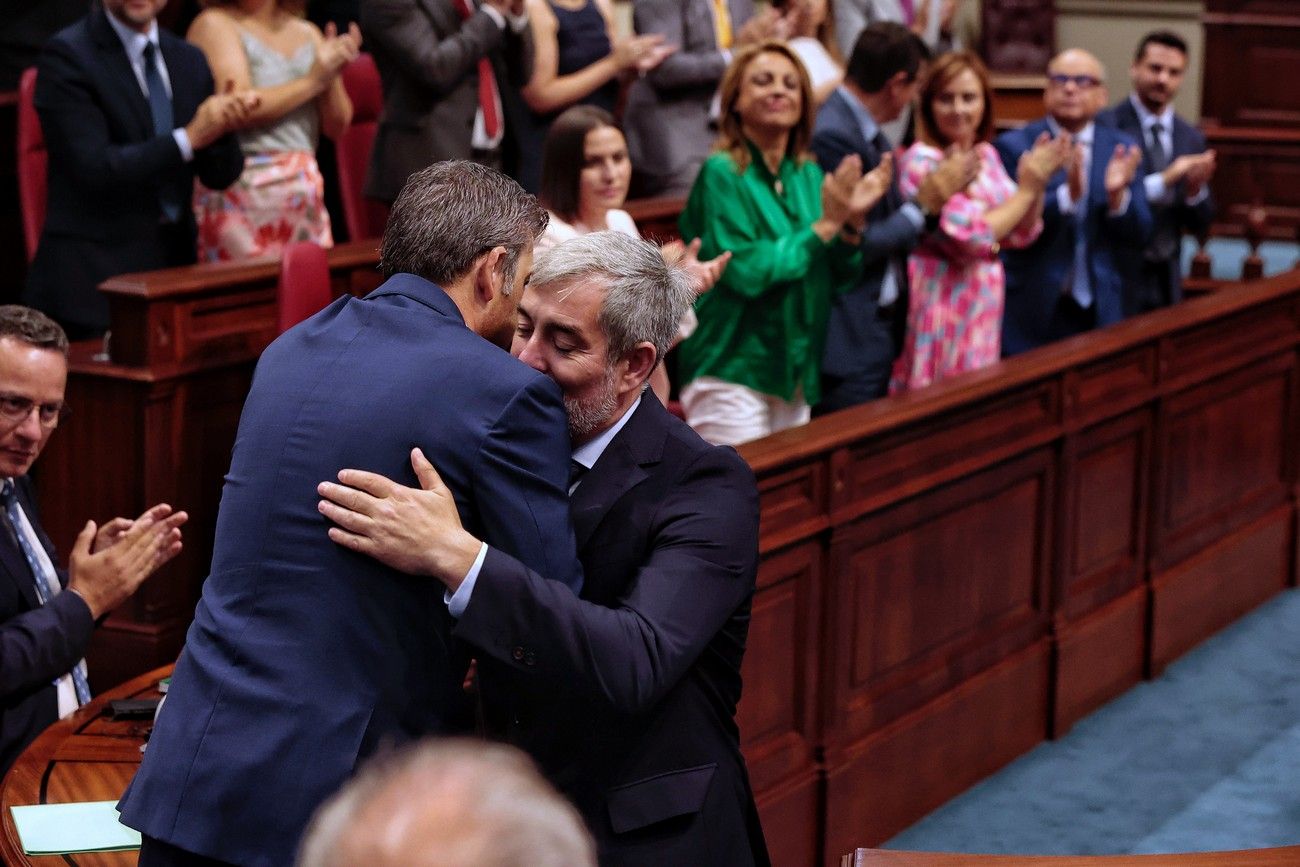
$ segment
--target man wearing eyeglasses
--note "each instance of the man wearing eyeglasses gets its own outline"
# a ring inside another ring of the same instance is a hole
[[[1106,100],[1105,77],[1101,63],[1087,51],[1072,48],[1056,56],[1048,65],[1048,84],[1043,97],[1048,116],[999,137],[995,144],[1007,169],[1014,173],[1020,158],[1040,136],[1066,137],[1071,141],[1073,158],[1049,180],[1045,195],[1042,235],[1030,248],[1002,252],[1006,273],[1006,300],[1003,327],[1003,355],[1008,356],[1121,320],[1125,314],[1125,286],[1139,277],[1124,270],[1122,252],[1142,250],[1152,229],[1152,218],[1138,170],[1143,154],[1136,141],[1125,132],[1093,122]]]
[[[26,475],[63,416],[68,344],[63,330],[45,315],[24,306],[0,306],[0,506],[0,694],[0,773],[7,771],[21,751],[48,725],[69,714],[90,698],[84,654],[96,621],[127,598],[149,574],[181,550],[180,527],[187,515],[161,503],[133,521],[117,518],[99,527],[89,520],[74,543],[67,571],[57,569],[53,547],[38,521],[32,484]]]

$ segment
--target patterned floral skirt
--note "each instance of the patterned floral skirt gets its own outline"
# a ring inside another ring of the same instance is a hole
[[[198,227],[198,258],[200,262],[231,261],[279,254],[284,245],[298,241],[313,241],[325,247],[333,246],[330,218],[324,203],[323,180],[313,152],[296,151],[246,155],[243,174],[225,191],[211,191],[196,181],[193,207]]]

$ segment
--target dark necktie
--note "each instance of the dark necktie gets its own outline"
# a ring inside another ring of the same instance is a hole
[[[143,56],[146,87],[148,91],[148,100],[155,134],[159,136],[171,135],[174,129],[174,116],[170,98],[163,81],[157,62],[157,47],[150,41],[144,48]],[[174,223],[179,220],[181,213],[181,202],[173,185],[164,180],[159,192],[159,203],[165,222]]]
[[[1154,170],[1158,172],[1168,167],[1170,161],[1163,144],[1162,137],[1164,130],[1163,125],[1157,121],[1150,126],[1150,144],[1151,164]]]
[[[48,575],[22,528],[24,521],[12,479],[6,479],[0,489],[0,501],[3,501],[6,515],[14,536],[33,576],[35,591],[40,605],[44,606],[54,591],[48,582],[58,579]],[[79,704],[84,704],[90,700],[91,694],[86,677],[82,672],[79,663],[73,666],[71,673],[76,694]]]
[[[571,493],[581,480],[589,468],[584,465],[575,459],[571,459],[569,477],[569,482],[568,488]]]

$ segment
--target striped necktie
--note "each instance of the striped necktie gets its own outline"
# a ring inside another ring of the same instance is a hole
[[[35,592],[40,603],[43,607],[55,592],[52,582],[57,581],[57,577],[47,573],[22,528],[25,522],[17,496],[13,479],[6,479],[0,489],[0,494],[11,529],[33,575]],[[83,705],[90,700],[91,694],[85,674],[81,671],[80,662],[73,666],[71,673],[78,702]]]

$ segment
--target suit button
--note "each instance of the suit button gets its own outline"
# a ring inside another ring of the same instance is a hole
[[[527,651],[524,655],[523,661],[526,666],[534,666],[536,662],[535,652],[531,651]]]
[[[511,656],[516,661],[522,661],[525,656],[525,650],[521,647],[517,646],[512,649]]]

